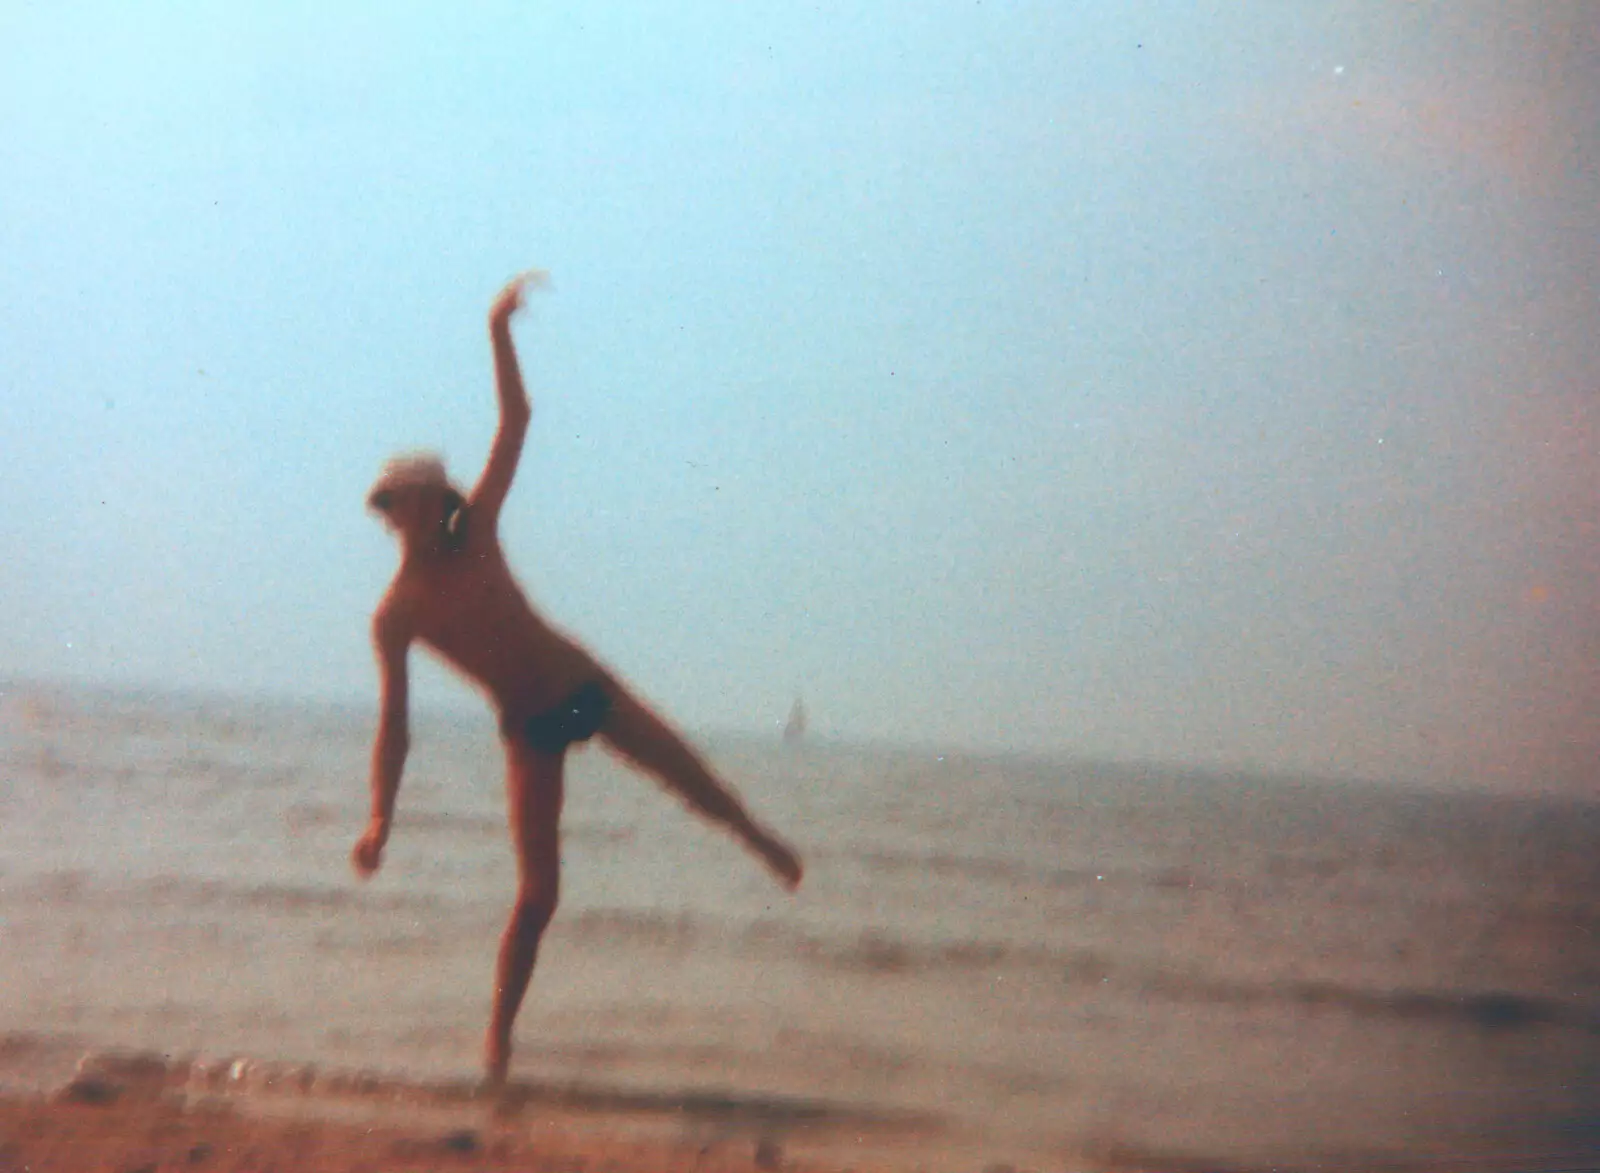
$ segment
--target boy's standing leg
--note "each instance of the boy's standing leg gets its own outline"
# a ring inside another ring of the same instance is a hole
[[[518,868],[518,891],[499,951],[492,1013],[485,1045],[486,1074],[491,1085],[504,1084],[509,1063],[513,1025],[528,987],[543,934],[555,912],[559,898],[560,872],[560,841],[559,826],[564,794],[564,753],[548,754],[537,752],[513,737],[506,741],[508,809]]]

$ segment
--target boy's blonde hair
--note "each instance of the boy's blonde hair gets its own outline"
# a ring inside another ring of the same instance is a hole
[[[451,482],[442,459],[433,452],[415,452],[393,457],[385,463],[378,478],[369,491],[367,501],[369,508],[381,513],[385,511],[394,492],[408,488],[433,487],[460,495]]]

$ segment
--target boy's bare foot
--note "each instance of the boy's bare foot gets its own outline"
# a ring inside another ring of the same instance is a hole
[[[797,854],[774,837],[763,833],[753,843],[754,848],[785,889],[792,892],[798,888],[803,877],[803,866]]]
[[[485,1075],[484,1086],[491,1091],[502,1091],[506,1085],[510,1056],[510,1048],[508,1043],[501,1043],[492,1039],[486,1044],[485,1055]]]

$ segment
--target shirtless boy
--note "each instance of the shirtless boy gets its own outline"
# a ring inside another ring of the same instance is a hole
[[[508,568],[498,537],[498,518],[517,467],[531,414],[508,324],[537,274],[514,279],[493,302],[489,319],[500,421],[487,463],[475,487],[465,496],[449,482],[438,459],[417,456],[390,462],[368,499],[401,543],[401,565],[373,618],[373,635],[381,676],[381,707],[371,769],[373,806],[369,824],[353,850],[353,865],[363,878],[378,870],[388,838],[408,745],[408,649],[418,640],[482,690],[498,710],[507,763],[508,808],[520,876],[515,902],[500,948],[484,1061],[490,1084],[504,1083],[510,1056],[512,1027],[528,986],[542,935],[557,907],[559,883],[559,820],[563,799],[563,765],[568,747],[597,735],[615,753],[656,778],[691,808],[736,835],[791,892],[800,883],[803,868],[795,852],[755,821],[682,738],[580,647],[535,614]]]

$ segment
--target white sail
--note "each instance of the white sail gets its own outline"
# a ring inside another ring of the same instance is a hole
[[[792,743],[799,740],[804,736],[807,726],[807,714],[802,701],[797,697],[790,711],[782,736],[786,743]]]

